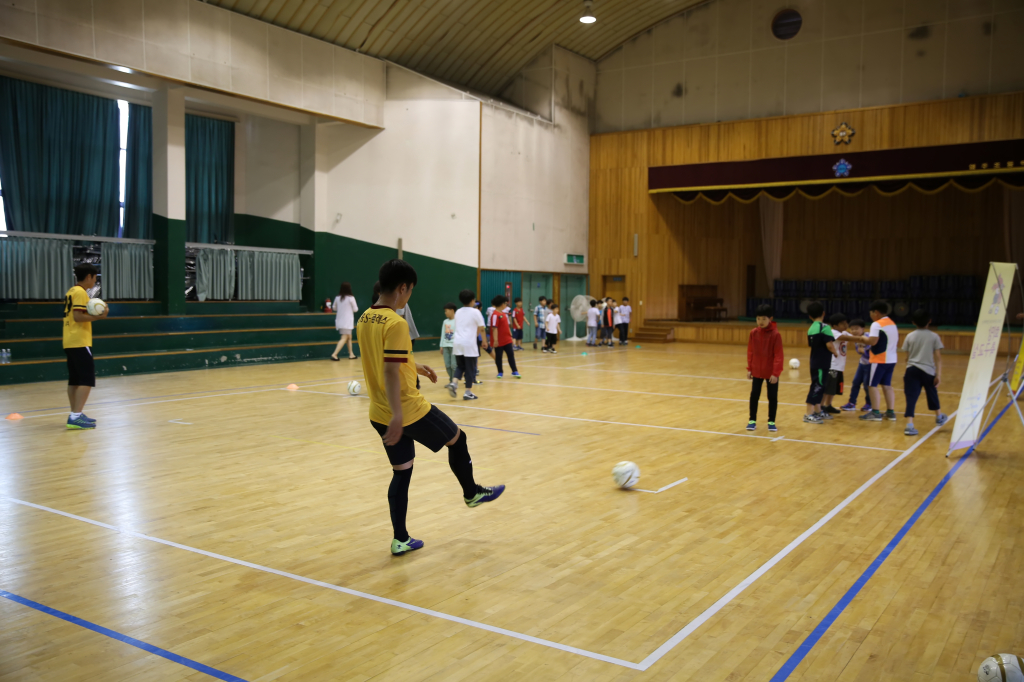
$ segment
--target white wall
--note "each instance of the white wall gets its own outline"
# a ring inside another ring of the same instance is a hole
[[[0,2],[0,37],[139,71],[166,78],[375,126],[382,126],[382,108],[385,95],[385,62],[197,0],[21,0]]]
[[[628,41],[598,62],[595,133],[887,105],[1024,89],[1024,2],[1016,0],[716,0],[668,20]],[[771,19],[784,8],[798,9],[803,18],[802,30],[792,39],[784,42],[771,35]]]
[[[256,116],[244,115],[236,125],[236,156],[235,177],[236,183],[235,212],[294,223],[300,223],[300,125],[268,119]]]
[[[555,46],[533,61],[505,92],[515,103],[541,115],[550,112],[552,123],[485,103],[483,111],[481,207],[481,267],[485,269],[542,271],[584,274],[588,268],[564,265],[565,253],[588,254],[589,129],[588,122],[594,98],[595,69],[593,62]]]
[[[478,263],[480,102],[467,100],[431,101],[387,101],[384,106],[384,130],[372,130],[340,123],[323,129],[327,172],[326,195],[326,225],[317,224],[317,229],[393,248],[402,237],[404,250],[473,267]]]

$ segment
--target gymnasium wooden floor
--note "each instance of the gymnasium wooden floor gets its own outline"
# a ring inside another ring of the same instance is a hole
[[[365,399],[346,396],[345,384],[361,375],[358,362],[309,362],[101,379],[86,411],[101,424],[95,432],[65,431],[64,385],[53,383],[0,388],[0,414],[18,411],[27,419],[0,423],[0,589],[243,680],[770,680],[887,546],[956,463],[944,456],[950,426],[932,434],[932,417],[919,418],[920,438],[906,438],[900,422],[859,423],[852,412],[822,426],[802,424],[806,369],[783,376],[778,435],[760,430],[746,433],[745,348],[693,345],[581,351],[564,342],[560,355],[521,352],[523,380],[494,380],[493,364],[485,360],[479,402],[452,401],[439,383],[424,393],[465,427],[479,482],[509,485],[499,502],[468,510],[442,453],[418,449],[408,527],[427,547],[405,557],[391,557],[386,492],[391,475],[377,435],[367,424]],[[1010,413],[976,454],[967,459],[786,680],[972,680],[982,658],[997,652],[1024,653],[1023,427]],[[0,601],[0,680],[208,680],[207,674],[4,597]],[[618,491],[611,482],[611,466],[626,458],[640,463],[641,488],[659,493]],[[943,405],[954,411],[967,357],[947,357]],[[441,367],[436,350],[417,359]]]

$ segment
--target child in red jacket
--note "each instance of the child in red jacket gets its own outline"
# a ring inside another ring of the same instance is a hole
[[[752,387],[750,397],[750,415],[746,430],[755,431],[758,406],[763,382],[767,380],[767,393],[769,404],[768,431],[776,433],[777,427],[775,422],[778,402],[778,381],[783,369],[784,355],[781,336],[773,319],[774,312],[770,305],[763,304],[757,307],[756,316],[757,327],[750,331],[747,354],[748,358],[747,371],[748,379],[752,379]]]

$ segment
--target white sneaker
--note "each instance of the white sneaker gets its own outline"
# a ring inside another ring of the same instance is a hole
[[[446,385],[448,391],[451,398],[455,398],[457,395],[457,385],[454,381]]]
[[[463,400],[474,400],[478,399],[478,396],[469,391],[468,391],[463,395]]]

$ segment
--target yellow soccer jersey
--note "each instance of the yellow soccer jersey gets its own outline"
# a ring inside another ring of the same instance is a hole
[[[392,309],[385,306],[372,306],[361,315],[357,323],[358,342],[367,393],[371,401],[369,415],[371,421],[385,425],[390,422],[392,415],[386,394],[384,374],[385,363],[400,363],[401,386],[402,424],[406,426],[422,418],[430,409],[430,404],[420,393],[416,387],[417,375],[408,326],[405,320]]]
[[[91,347],[92,339],[91,322],[76,322],[74,318],[74,310],[80,310],[86,312],[89,299],[88,293],[81,287],[76,285],[67,292],[65,299],[63,330],[63,348]]]

